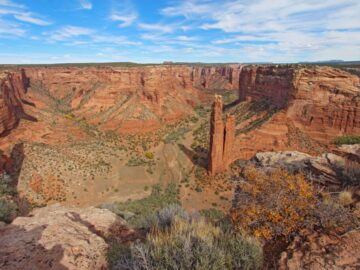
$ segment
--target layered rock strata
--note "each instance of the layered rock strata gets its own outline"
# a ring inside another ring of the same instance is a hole
[[[295,126],[305,131],[314,138],[325,141],[338,135],[348,133],[360,133],[360,78],[357,76],[338,69],[327,67],[312,67],[277,65],[272,66],[246,66],[242,68],[239,84],[239,95],[240,101],[251,100],[269,102],[279,108],[285,110],[287,119],[293,122]]]
[[[0,136],[9,133],[12,129],[16,127],[21,118],[26,116],[24,109],[24,105],[27,104],[25,96],[27,89],[28,85],[28,81],[23,70],[8,72],[0,72]]]

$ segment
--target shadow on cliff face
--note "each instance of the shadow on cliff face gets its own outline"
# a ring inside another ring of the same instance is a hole
[[[59,270],[67,270],[68,268],[62,265],[61,261],[64,256],[64,248],[59,244],[54,245],[51,249],[46,249],[40,242],[44,231],[47,227],[46,225],[40,226],[30,230],[26,230],[23,226],[13,225],[11,224],[0,229],[0,269],[5,270],[15,270],[19,269],[36,270],[54,269]]]
[[[22,169],[23,163],[25,156],[24,151],[24,147],[23,143],[18,143],[20,144],[15,144],[9,156],[0,151],[0,183],[1,189],[0,198],[4,204],[8,206],[6,212],[3,208],[2,218],[8,222],[12,220],[17,216],[22,216],[27,215],[30,208],[30,204],[26,198],[19,195],[17,188],[20,174]]]
[[[223,106],[223,112],[226,112],[233,107],[239,104],[241,101],[242,100],[238,99],[234,101]]]
[[[190,159],[193,164],[193,165],[202,167],[206,169],[207,169],[208,162],[207,157],[207,150],[205,149],[198,149],[198,151],[194,151],[188,148],[184,145],[182,144],[178,144],[180,150]]]
[[[10,173],[12,180],[12,186],[17,190],[18,183],[22,168],[25,157],[24,147],[24,143],[17,143],[19,144],[15,144],[11,152],[10,157],[12,164],[11,168]],[[16,197],[15,199],[17,203],[18,207],[18,215],[23,216],[28,214],[31,207],[30,208],[30,203],[27,199],[27,198],[20,196],[19,193],[16,193]]]
[[[12,165],[9,173],[11,174],[13,181],[13,183],[12,183],[14,187],[17,187],[20,174],[21,174],[21,171],[24,159],[25,159],[24,147],[24,143],[17,143],[19,144],[15,144],[11,151],[10,158],[12,162]]]

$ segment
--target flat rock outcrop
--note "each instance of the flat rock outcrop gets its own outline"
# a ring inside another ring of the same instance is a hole
[[[338,236],[318,233],[305,230],[298,236],[296,236],[292,243],[288,247],[286,251],[282,253],[279,262],[278,270],[297,270],[301,269],[308,270],[316,270],[359,269],[360,231],[356,230],[350,232],[342,236]]]
[[[333,189],[335,190],[342,185],[341,178],[343,178],[342,172],[348,160],[347,158],[331,153],[325,153],[320,156],[316,156],[314,157],[307,154],[295,151],[283,151],[281,152],[259,152],[254,156],[254,160],[262,167],[275,168],[280,168],[298,172],[303,172],[312,178],[311,180],[318,184],[325,186],[329,189]]]
[[[57,205],[38,209],[32,212],[29,217],[18,217],[9,225],[0,227],[0,268],[5,270],[26,269],[32,270],[49,269],[85,269],[89,270],[98,269],[106,269],[107,265],[106,260],[106,253],[108,246],[105,239],[112,237],[124,240],[128,239],[133,233],[126,225],[123,220],[111,212],[107,210],[95,208],[69,208]]]

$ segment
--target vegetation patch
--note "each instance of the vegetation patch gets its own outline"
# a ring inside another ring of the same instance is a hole
[[[335,144],[340,145],[344,145],[360,144],[360,136],[356,135],[343,135],[345,136],[340,136],[335,139]]]
[[[211,270],[234,269],[242,269],[247,270],[260,269],[262,265],[262,252],[261,247],[256,240],[228,232],[224,232],[218,227],[208,222],[197,213],[188,214],[178,206],[170,206],[153,214],[148,220],[148,224],[149,232],[144,242],[131,243],[130,245],[117,244],[113,244],[108,257],[113,269],[150,269],[164,270],[187,269],[207,269]]]
[[[181,127],[173,131],[165,137],[164,142],[167,144],[174,142],[175,142],[181,139],[185,139],[186,132],[187,133],[191,131],[191,129],[186,127],[185,127]]]
[[[136,227],[143,227],[145,222],[146,218],[157,210],[165,207],[171,204],[180,204],[178,197],[178,186],[174,183],[170,183],[163,191],[159,184],[154,185],[152,188],[151,194],[147,197],[143,199],[139,200],[115,203],[113,204],[104,204],[99,207],[105,208],[110,210],[122,217],[125,218],[128,213],[132,213],[131,217],[127,221],[131,224]]]

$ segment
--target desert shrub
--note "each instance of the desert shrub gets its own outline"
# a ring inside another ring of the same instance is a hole
[[[345,181],[345,184],[350,185],[356,185],[360,184],[360,165],[358,162],[349,160],[346,160],[344,169],[342,171],[342,177]]]
[[[0,221],[7,222],[11,222],[16,216],[17,209],[17,205],[15,203],[8,201],[7,201],[4,199],[0,199]]]
[[[352,213],[350,209],[343,206],[336,201],[331,199],[326,199],[324,200],[320,200],[316,203],[316,207],[314,207],[310,215],[307,219],[311,225],[315,224],[320,227],[324,230],[330,232],[335,232],[343,233],[354,228],[359,225],[359,221],[357,219]]]
[[[9,195],[12,196],[16,194],[16,189],[11,185],[12,181],[11,176],[6,173],[2,173],[4,174],[0,174],[0,197],[5,195]]]
[[[199,120],[196,116],[192,116],[190,119],[191,122],[193,123],[197,123]]]
[[[278,236],[287,236],[301,228],[305,221],[305,217],[309,215],[315,205],[315,193],[311,185],[307,183],[303,175],[299,174],[291,175],[285,171],[281,170],[276,170],[266,173],[251,167],[244,170],[243,174],[244,180],[240,184],[239,194],[237,194],[237,201],[231,211],[231,215],[235,226],[240,230],[244,230],[258,237],[269,240]]]
[[[143,166],[147,164],[147,161],[141,158],[133,157],[134,156],[130,157],[130,158],[126,164],[127,166],[132,167]]]
[[[340,136],[335,139],[335,143],[339,145],[347,144],[348,145],[356,144],[360,144],[360,136],[356,135],[343,135],[345,136]]]
[[[349,191],[343,191],[339,193],[338,198],[340,204],[344,206],[351,205],[349,204],[353,203],[352,193]]]
[[[154,153],[152,152],[146,152],[145,155],[146,158],[152,160],[154,159]]]
[[[239,236],[240,235],[225,234],[221,229],[209,223],[199,215],[186,213],[181,208],[175,207],[159,211],[153,219],[152,227],[144,242],[133,243],[127,246],[123,245],[115,245],[110,249],[109,258],[113,269],[130,269],[135,270],[150,269],[162,270],[183,269],[259,269],[262,264],[262,253],[260,245],[254,240]]]
[[[212,221],[217,221],[225,218],[225,213],[223,211],[213,208],[208,208],[210,209],[206,209],[200,210],[200,214],[208,219]]]
[[[177,204],[173,204],[168,206],[153,213],[146,217],[146,228],[148,228],[158,230],[164,230],[170,227],[175,220],[175,218],[179,218],[186,221],[190,222],[194,219],[198,218],[199,215],[195,214],[189,214],[188,212],[184,211],[182,207]]]
[[[132,215],[128,218],[128,222],[132,225],[136,227],[143,227],[147,225],[147,217],[156,211],[169,205],[180,204],[178,197],[178,189],[176,183],[170,183],[163,191],[159,184],[154,185],[149,196],[139,200],[123,202],[120,202],[112,204],[104,204],[99,207],[105,208],[121,216],[125,213],[127,214],[132,213]]]
[[[75,115],[72,113],[68,113],[64,114],[64,117],[67,119],[71,120],[75,118]]]

